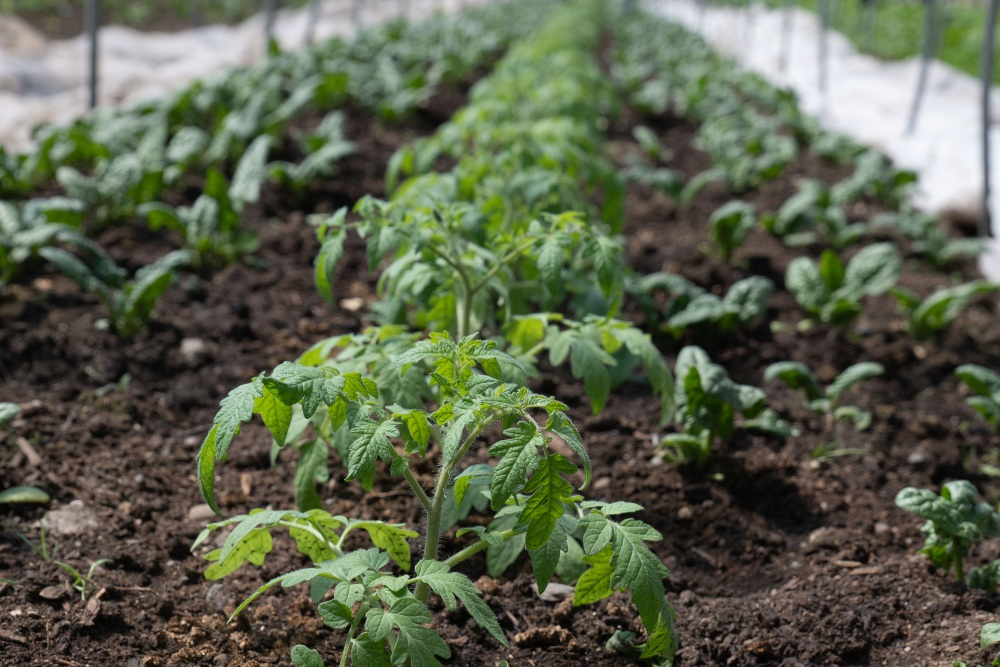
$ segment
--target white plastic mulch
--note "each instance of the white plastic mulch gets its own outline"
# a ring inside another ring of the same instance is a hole
[[[953,210],[977,217],[982,193],[980,102],[981,89],[978,80],[937,60],[932,64],[915,133],[905,133],[918,77],[919,58],[887,63],[857,52],[845,37],[830,30],[827,37],[828,66],[826,93],[821,93],[819,49],[821,30],[817,15],[797,9],[793,10],[790,54],[782,68],[782,11],[755,7],[750,9],[700,8],[691,0],[649,0],[647,7],[702,34],[714,48],[775,83],[795,89],[805,110],[818,117],[825,127],[882,150],[899,165],[917,171],[920,184],[915,203],[925,210],[936,212]],[[1000,237],[1000,149],[1000,132],[994,124],[990,131],[993,146],[991,202],[994,233]],[[1000,281],[1000,249],[994,243],[980,264],[985,274]],[[993,122],[1000,116],[1000,95],[993,88]]]

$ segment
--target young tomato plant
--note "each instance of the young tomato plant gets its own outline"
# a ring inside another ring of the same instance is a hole
[[[977,502],[978,492],[973,484],[963,479],[945,484],[939,495],[929,490],[909,487],[903,489],[896,495],[896,505],[927,520],[921,529],[926,538],[924,546],[919,553],[926,554],[937,567],[954,571],[957,582],[965,582],[964,561],[975,544],[986,538],[1000,535],[1000,517],[992,506],[984,502]],[[970,572],[970,584],[975,583],[977,587],[995,589],[1000,564],[996,564]]]
[[[608,597],[615,590],[629,589],[648,637],[642,655],[669,660],[676,647],[672,610],[666,600],[661,580],[669,574],[645,543],[662,539],[659,533],[640,520],[617,518],[642,509],[633,503],[586,501],[574,491],[572,481],[582,478],[581,489],[589,482],[592,466],[579,434],[559,401],[501,381],[500,363],[517,368],[517,362],[489,342],[467,337],[457,342],[445,334],[433,334],[395,357],[389,368],[401,373],[430,364],[427,382],[438,390],[434,411],[380,403],[378,383],[360,373],[287,362],[237,388],[226,397],[198,456],[198,478],[204,499],[218,513],[214,490],[216,464],[225,457],[242,424],[258,413],[277,442],[284,442],[297,405],[306,419],[323,410],[335,425],[346,424],[352,436],[345,459],[349,481],[374,472],[378,459],[388,465],[388,473],[405,481],[425,510],[422,558],[413,567],[408,539],[419,535],[401,524],[356,520],[322,511],[258,510],[209,525],[196,540],[195,547],[224,526],[233,527],[221,548],[209,552],[208,578],[227,576],[247,561],[260,565],[272,549],[271,530],[286,529],[314,566],[273,578],[237,608],[234,616],[269,588],[308,583],[325,625],[347,632],[340,665],[438,665],[451,651],[430,624],[434,620],[426,605],[433,592],[452,610],[461,602],[482,628],[506,646],[502,627],[471,581],[453,568],[474,555],[517,538],[529,553],[539,590],[547,586],[573,533],[582,533],[584,560],[590,567],[579,576],[573,603],[584,604]],[[456,517],[453,507],[477,496],[507,527],[499,529],[470,526],[457,535],[475,535],[471,544],[454,550],[442,543],[443,532]],[[416,463],[432,455],[438,459],[438,472],[432,488],[424,488],[413,473]],[[347,552],[346,537],[357,530],[366,531],[375,547]],[[321,656],[302,646],[292,651],[295,665],[323,665]],[[470,454],[484,444],[495,463],[467,464]],[[577,465],[549,445],[558,436],[582,465],[582,476]],[[502,440],[485,435],[494,424],[502,428]]]
[[[753,276],[734,283],[725,295],[720,297],[690,282],[678,274],[654,273],[641,278],[631,290],[643,306],[648,318],[654,321],[665,320],[661,327],[678,340],[688,328],[697,328],[700,334],[715,336],[731,334],[738,326],[749,327],[762,319],[767,314],[767,302],[775,287],[770,280],[761,276]],[[655,295],[659,291],[670,295],[662,309],[662,315],[657,311]]]

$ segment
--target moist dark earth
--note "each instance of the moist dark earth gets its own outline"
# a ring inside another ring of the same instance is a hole
[[[364,305],[376,296],[360,241],[353,239],[337,274],[338,304],[325,303],[314,288],[312,263],[318,246],[305,215],[348,205],[366,193],[384,194],[382,176],[390,154],[405,142],[429,133],[463,103],[462,90],[445,91],[402,125],[382,125],[360,110],[346,109],[348,138],[361,144],[336,177],[297,198],[271,187],[245,223],[261,237],[261,249],[240,264],[185,275],[158,305],[151,326],[127,343],[101,328],[102,305],[42,266],[0,293],[0,400],[18,402],[24,410],[0,440],[0,489],[19,484],[39,485],[53,497],[49,507],[0,505],[0,665],[286,666],[291,645],[304,642],[335,665],[343,638],[323,626],[304,588],[271,591],[229,626],[227,614],[262,582],[304,563],[283,537],[263,567],[248,566],[218,583],[203,580],[204,560],[188,548],[208,518],[201,511],[193,458],[228,390],[331,335],[358,331],[368,322]],[[891,298],[872,299],[852,332],[818,326],[799,334],[795,325],[804,316],[781,284],[785,266],[798,253],[757,231],[728,264],[713,255],[706,233],[707,217],[732,194],[714,185],[683,209],[662,195],[635,186],[628,194],[627,251],[637,272],[675,271],[716,292],[755,272],[776,281],[767,323],[726,337],[655,338],[671,366],[681,345],[696,341],[739,382],[761,385],[766,365],[786,358],[806,362],[827,382],[852,362],[882,362],[887,374],[851,391],[846,400],[874,413],[873,426],[862,434],[838,425],[837,446],[861,453],[820,459],[809,454],[830,436],[797,394],[775,383],[764,384],[771,405],[802,430],[784,444],[737,428],[733,441],[717,445],[707,473],[692,472],[663,461],[656,444],[670,429],[659,424],[659,401],[639,382],[616,390],[603,413],[593,417],[581,386],[565,369],[545,370],[534,386],[567,402],[593,459],[595,474],[586,496],[640,502],[643,518],[665,536],[654,548],[672,572],[666,590],[677,611],[680,665],[950,665],[953,660],[990,661],[978,647],[979,628],[996,618],[996,600],[960,587],[918,555],[920,521],[895,508],[892,498],[904,485],[936,488],[949,479],[968,478],[994,500],[998,482],[980,472],[983,463],[997,463],[996,435],[967,407],[953,368],[964,362],[1000,367],[1000,344],[995,297],[978,301],[939,339],[917,345],[903,331],[904,320]],[[491,639],[464,613],[437,608],[436,622],[452,649],[451,665],[577,666],[627,664],[626,658],[603,647],[617,629],[640,629],[626,596],[620,594],[590,608],[537,598],[525,556],[495,581],[477,559],[464,564],[512,642],[508,650]],[[222,508],[231,515],[267,505],[289,507],[292,469],[285,453],[271,469],[266,429],[249,424],[218,474]],[[371,495],[336,474],[321,492],[331,513],[419,524],[417,501],[383,470]],[[676,156],[670,166],[691,177],[710,163],[692,144],[697,127],[673,117],[632,117],[610,128],[612,154],[620,161],[640,149],[631,141],[630,121],[653,126]],[[169,251],[177,240],[150,232],[138,221],[105,231],[98,239],[118,261],[134,269]],[[775,181],[742,195],[763,210],[780,206],[803,176],[835,182],[851,171],[806,154]],[[909,260],[901,284],[924,295],[957,277],[976,277],[971,265],[953,267],[954,275],[934,273]],[[57,560],[84,572],[98,559],[110,559],[93,573],[83,601]],[[970,559],[977,565],[1000,556],[996,541],[976,549]],[[863,220],[879,208],[864,201],[852,213]],[[47,559],[26,544],[39,545],[45,519]],[[641,310],[627,303],[624,312],[642,324]],[[433,462],[421,472],[426,483],[434,473]]]

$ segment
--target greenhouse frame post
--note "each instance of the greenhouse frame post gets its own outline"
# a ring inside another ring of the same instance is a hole
[[[89,43],[88,66],[88,109],[94,109],[98,102],[98,56],[99,42],[100,0],[86,0],[84,22],[85,20],[85,30],[88,36]]]
[[[265,53],[270,53],[270,45],[274,35],[274,30],[278,5],[278,0],[265,0],[266,4],[265,27]]]
[[[305,44],[310,45],[314,44],[316,25],[318,24],[320,16],[320,0],[310,0],[308,11],[306,32],[305,39]]]
[[[825,107],[828,91],[828,43],[829,21],[829,0],[819,0],[819,12],[821,25],[818,48],[818,83],[821,99],[821,106]]]
[[[874,55],[877,32],[877,26],[879,21],[881,5],[881,0],[866,0],[863,11],[865,28],[864,45],[864,50],[868,53]]]
[[[793,10],[794,4],[794,0],[785,0],[782,8],[781,29],[781,41],[779,59],[779,71],[783,74],[787,71],[788,59],[791,48],[791,43],[793,31],[793,21],[794,15]]]
[[[938,23],[937,0],[924,0],[925,12],[925,17],[923,29],[923,41],[920,65],[915,92],[906,128],[906,135],[912,135],[915,131],[925,91],[931,60],[936,55],[938,40]]]
[[[997,15],[1000,8],[1000,0],[990,0],[987,11],[987,18],[985,34],[982,51],[981,66],[982,87],[981,92],[981,111],[983,194],[981,216],[979,228],[980,236],[984,238],[993,238],[990,201],[991,192],[990,143],[990,98],[994,67],[994,46]]]

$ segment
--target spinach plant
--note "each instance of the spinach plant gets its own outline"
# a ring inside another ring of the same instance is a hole
[[[716,440],[728,441],[732,436],[735,426],[735,416],[738,412],[748,419],[762,417],[754,422],[755,427],[768,430],[780,438],[789,431],[765,405],[765,394],[759,388],[734,382],[723,367],[712,362],[704,350],[696,346],[687,346],[680,350],[675,367],[675,423],[679,431],[664,438],[662,443],[670,459],[692,465],[696,469],[703,469],[709,461],[713,444]]]
[[[43,490],[33,486],[12,486],[0,492],[0,504],[21,504],[30,503],[45,504],[49,502],[50,498]],[[15,403],[7,402],[0,402],[0,430],[11,436],[9,424],[21,411],[20,406]]]
[[[818,263],[806,257],[795,258],[788,266],[785,276],[786,287],[793,293],[802,308],[813,318],[826,323],[841,325],[851,324],[861,312],[863,297],[883,294],[894,286],[903,266],[893,245],[889,243],[876,243],[863,248],[845,265],[833,250],[824,250]]]
[[[716,245],[723,260],[729,260],[735,250],[741,246],[750,230],[754,228],[757,220],[755,210],[752,204],[741,200],[731,200],[714,211],[709,219],[709,233]]]
[[[910,291],[898,286],[889,291],[894,296],[907,317],[909,334],[918,341],[928,340],[941,330],[951,324],[976,296],[999,290],[1000,285],[984,280],[976,280],[964,284],[936,291],[924,300]]]
[[[84,175],[72,167],[64,166],[59,168],[55,176],[67,195],[86,203],[93,223],[98,229],[112,222],[120,221],[133,214],[138,205],[155,199],[162,190],[164,173],[162,164],[144,162],[139,154],[128,153],[111,160],[100,163],[92,176]]]
[[[955,373],[961,381],[969,387],[975,395],[968,398],[966,402],[992,426],[1000,433],[1000,374],[982,366],[974,364],[968,364],[957,367]]]
[[[690,327],[698,327],[701,333],[714,336],[730,334],[739,326],[749,327],[766,316],[768,300],[773,291],[774,285],[769,279],[761,276],[753,276],[734,283],[725,295],[721,297],[691,283],[678,274],[654,273],[640,278],[632,291],[644,306],[648,318],[655,322],[663,318],[662,328],[678,339]],[[659,315],[654,297],[657,292],[666,292],[669,296]]]
[[[343,112],[333,111],[327,115],[313,131],[308,133],[299,132],[297,139],[299,147],[305,158],[297,164],[284,161],[273,162],[266,166],[271,177],[288,186],[296,193],[301,193],[313,182],[333,176],[337,162],[356,151],[356,145],[345,138]]]
[[[926,554],[937,567],[953,571],[958,582],[965,582],[964,561],[975,544],[986,538],[1000,535],[1000,517],[992,506],[984,502],[977,502],[978,492],[973,484],[964,480],[948,482],[943,486],[939,495],[930,490],[907,487],[898,492],[895,501],[897,506],[927,520],[920,530],[925,536],[925,544],[919,553]],[[978,588],[988,586],[995,590],[997,567],[990,566],[977,571],[974,578]]]
[[[858,431],[865,430],[871,425],[871,413],[862,410],[856,406],[842,405],[841,400],[845,392],[857,383],[884,374],[884,366],[874,362],[863,362],[852,365],[839,374],[830,384],[823,388],[814,373],[804,363],[791,361],[772,363],[765,371],[764,380],[780,379],[793,389],[800,389],[805,395],[807,408],[825,416],[825,431],[828,435],[833,433],[835,422],[839,419],[850,420]]]
[[[867,224],[849,221],[842,205],[838,200],[835,193],[824,182],[813,179],[804,179],[798,185],[799,191],[785,202],[776,213],[765,215],[762,219],[762,225],[770,232],[781,238],[785,245],[792,247],[802,246],[822,241],[836,249],[842,249],[859,240],[867,231]]]
[[[984,250],[983,240],[976,238],[950,238],[945,227],[938,218],[912,209],[906,209],[900,212],[884,214],[875,218],[874,225],[894,229],[910,241],[911,250],[937,269],[944,269],[960,258],[977,256]]]
[[[125,271],[104,256],[107,261],[98,264],[85,262],[74,255],[58,248],[50,247],[41,249],[39,253],[62,273],[74,281],[85,291],[97,294],[104,303],[109,313],[108,325],[122,338],[132,338],[147,325],[156,303],[166,290],[177,278],[178,269],[191,264],[191,253],[181,250],[168,253],[155,262],[136,271],[132,280],[125,280]]]
[[[379,459],[387,465],[389,474],[404,480],[426,512],[422,557],[414,566],[408,539],[419,535],[404,525],[334,516],[324,511],[258,510],[208,525],[195,542],[196,547],[222,527],[233,526],[222,547],[209,552],[207,577],[214,579],[230,574],[246,562],[261,564],[273,547],[271,530],[286,529],[314,566],[276,577],[238,606],[233,616],[270,588],[307,583],[326,626],[347,632],[340,665],[404,664],[437,666],[451,651],[430,624],[433,619],[426,605],[433,592],[452,610],[460,600],[482,629],[506,645],[502,627],[471,581],[453,568],[476,554],[520,536],[531,559],[539,589],[545,590],[568,543],[567,536],[581,528],[588,569],[578,579],[573,603],[584,604],[608,597],[614,590],[629,589],[648,637],[642,655],[670,660],[676,647],[672,610],[666,600],[661,580],[669,573],[645,544],[662,536],[642,521],[617,517],[642,509],[632,503],[588,501],[577,495],[570,480],[579,466],[549,446],[555,436],[565,442],[583,468],[582,488],[590,480],[591,464],[578,432],[565,414],[566,406],[554,399],[500,380],[500,363],[516,368],[518,363],[490,342],[467,337],[456,342],[447,334],[435,334],[394,358],[391,368],[400,372],[427,363],[432,369],[427,380],[440,392],[433,411],[380,404],[378,383],[359,373],[286,362],[229,392],[198,455],[198,478],[205,501],[219,513],[214,490],[217,463],[225,458],[242,424],[259,413],[276,442],[284,442],[297,405],[307,419],[322,410],[335,424],[345,423],[353,436],[345,462],[349,481],[373,472]],[[458,531],[475,538],[448,555],[442,541],[450,505],[477,495],[500,518],[510,518],[509,528],[495,531],[477,524]],[[429,457],[438,458],[438,471],[432,489],[424,488],[413,471],[417,463]],[[292,654],[296,665],[323,665],[318,653],[296,646]],[[366,531],[375,547],[346,551],[346,536]],[[464,465],[485,442],[496,463]],[[485,435],[494,423],[503,428],[503,440]]]

